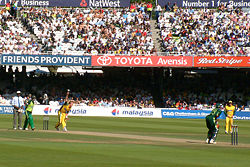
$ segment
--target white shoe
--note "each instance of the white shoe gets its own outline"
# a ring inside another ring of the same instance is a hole
[[[227,130],[226,132],[225,130],[225,134],[228,134]]]
[[[20,130],[22,130],[21,126],[19,129]]]
[[[63,129],[64,132],[67,132],[67,128],[65,126]]]
[[[210,144],[214,144],[214,140],[212,138],[210,141]]]
[[[205,142],[208,144],[209,143],[209,139],[207,138]]]
[[[12,128],[15,130],[17,130],[17,128]]]
[[[29,128],[25,128],[26,132],[28,129]]]

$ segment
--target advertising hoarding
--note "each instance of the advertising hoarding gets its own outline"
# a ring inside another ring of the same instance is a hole
[[[210,110],[182,110],[163,108],[144,108],[140,109],[131,107],[103,107],[83,106],[73,106],[70,112],[69,111],[69,116],[92,116],[115,117],[120,117],[143,118],[169,118],[192,119],[205,119],[205,117],[212,111]],[[55,115],[54,116],[58,115],[58,110],[59,110],[61,106],[43,105],[35,105],[32,114],[35,115],[39,115],[44,116],[46,115],[51,116]],[[234,119],[239,120],[250,120],[250,112],[248,111],[236,111],[236,115],[235,113]],[[9,105],[4,105],[0,106],[0,114],[13,114],[13,107]],[[220,119],[225,119],[225,115],[222,113],[220,117]]]
[[[69,113],[69,116],[98,116],[117,117],[134,117],[141,118],[139,117],[146,118],[161,118],[161,111],[160,109],[150,108],[146,108],[140,109],[129,107],[103,107],[77,106],[73,106]],[[57,115],[58,111],[59,110],[61,106],[40,105],[35,105],[33,111],[33,115]]]
[[[182,110],[166,109],[162,109],[161,111],[162,115],[162,118],[170,118],[187,119],[205,119],[206,116],[210,114],[211,110]],[[239,120],[250,120],[250,112],[242,111],[236,111],[235,116],[234,114],[234,119]],[[225,116],[223,112],[222,112],[219,118],[220,119],[225,119]]]
[[[250,57],[240,56],[234,57],[236,56],[215,56],[208,56],[206,57],[194,57],[194,67],[250,67]]]
[[[169,1],[170,3],[170,7],[172,7],[175,2],[177,6],[180,7],[187,8],[185,7],[202,8],[216,8],[222,4],[224,4],[224,6],[231,5],[235,8],[237,7],[240,8],[249,8],[250,6],[250,1],[248,0],[174,0],[176,1],[168,0],[158,0],[158,4],[162,5],[160,6],[165,6]]]
[[[18,6],[33,6],[52,7],[91,7],[95,8],[110,7],[114,8],[125,7],[129,7],[130,5],[130,0],[19,0],[18,2]],[[9,2],[11,2],[11,0],[0,0],[0,4],[3,5],[4,5]]]
[[[63,65],[82,66],[91,66],[91,56],[82,56],[56,55],[18,55],[10,54],[8,55],[1,55],[0,63],[4,65],[48,65],[59,66]]]
[[[9,105],[0,105],[0,114],[13,114],[13,107]]]
[[[126,67],[131,67],[129,66],[136,67],[192,67],[193,59],[191,56],[120,56],[118,55],[114,56],[110,55],[105,55],[103,56],[92,56],[92,66],[107,66]]]

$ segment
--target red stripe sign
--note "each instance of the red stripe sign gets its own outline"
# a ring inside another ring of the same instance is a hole
[[[194,67],[250,67],[250,57],[240,57],[227,56],[229,57],[222,56],[224,57],[218,56],[220,57],[194,57]]]
[[[192,67],[193,62],[193,58],[190,56],[110,56],[104,55],[106,56],[92,56],[92,66],[111,66],[136,67]]]

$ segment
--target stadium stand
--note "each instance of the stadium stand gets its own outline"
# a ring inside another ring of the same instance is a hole
[[[182,82],[178,82],[178,79],[176,78],[169,80],[164,92],[165,92],[164,99],[165,103],[165,107],[170,108],[175,107],[173,108],[186,109],[204,109],[211,108],[215,103],[219,103],[224,104],[230,99],[234,101],[237,106],[241,109],[245,110],[245,107],[250,108],[249,103],[250,105],[250,96],[248,95],[249,89],[248,87],[249,79],[239,76],[240,77],[235,76],[237,75],[226,78],[227,75],[221,74],[223,75],[218,75],[204,76],[200,78],[199,77],[195,78],[181,78]],[[234,83],[234,79],[237,80],[237,83]]]
[[[150,18],[145,9],[145,5],[133,4],[133,9],[129,8],[109,9],[74,8],[70,9],[60,8],[20,8],[20,18],[13,17],[7,10],[1,8],[0,23],[0,54],[45,54],[49,53],[58,55],[109,54],[138,55],[149,55],[156,52],[151,30]],[[48,103],[59,105],[65,90],[70,87],[76,103],[80,105],[87,105],[143,107],[155,107],[151,91],[151,83],[147,79],[148,75],[140,80],[137,76],[128,76],[117,79],[120,75],[108,77],[87,74],[83,76],[76,74],[69,77],[50,75],[44,75],[36,76],[31,72],[28,77],[26,72],[14,71],[10,68],[6,71],[6,66],[1,66],[1,80],[7,82],[1,83],[0,98],[0,104],[8,104],[16,89],[21,89],[25,94],[29,92],[37,95],[39,102],[43,104]],[[249,12],[245,12],[238,9],[231,9],[227,11],[208,9],[177,8],[177,5],[173,11],[164,12],[159,16],[158,25],[160,29],[163,49],[167,54],[200,56],[222,55],[249,56],[249,35],[250,30],[249,21]],[[202,80],[198,77],[194,79],[182,78],[177,78],[165,81],[164,96],[164,103],[170,108],[203,109],[210,108],[218,101],[224,103],[230,99],[242,107],[249,104],[249,78],[229,77],[222,81],[223,74],[215,78]],[[231,84],[234,80],[238,81],[236,85]],[[211,82],[217,79],[217,82]]]
[[[11,16],[7,10],[3,9],[1,10],[0,21],[1,24],[0,29],[0,53],[5,54],[40,54],[40,47],[39,45],[24,28],[20,22]]]
[[[162,16],[159,17],[159,21],[158,26],[161,31],[161,37],[162,41],[163,51],[180,55],[196,55],[200,56],[219,55],[233,55],[238,56],[243,55],[249,55],[250,52],[248,48],[250,47],[249,36],[250,29],[249,22],[249,12],[244,12],[239,9],[233,9],[229,11],[224,11],[212,9],[206,9],[178,8],[173,12],[164,12]]]
[[[150,26],[149,17],[145,12],[140,11],[130,12],[128,8],[124,9],[88,9],[90,8],[82,9],[69,9],[55,8],[51,9],[32,8],[21,10],[22,19],[25,26],[33,32],[41,41],[43,45],[44,51],[52,51],[53,54],[75,54],[79,55],[86,54],[125,54],[129,55],[142,54],[148,54],[155,53]]]
[[[63,54],[67,55],[106,54],[143,55],[149,55],[156,52],[155,41],[153,40],[152,27],[145,3],[131,4],[131,8],[96,9],[88,8],[40,8],[36,7],[28,8],[20,8],[20,13],[18,18],[11,16],[10,12],[5,9],[1,9],[1,48],[0,53],[29,54]],[[166,11],[161,13],[158,19],[158,26],[160,29],[160,37],[162,40],[162,50],[166,55],[170,54],[203,56],[210,55],[221,55],[248,56],[250,52],[249,31],[249,12],[238,9],[234,9],[230,8],[226,11],[211,9],[203,9],[181,8],[176,7],[174,11]],[[13,41],[11,35],[15,33],[15,40]]]
[[[60,100],[65,97],[65,90],[69,88],[71,89],[72,97],[78,105],[101,106],[154,107],[154,101],[151,94],[153,81],[149,78],[149,74],[143,72],[139,73],[135,73],[132,71],[123,71],[113,69],[111,74],[87,74],[82,75],[76,74],[68,76],[60,75],[52,75],[42,74],[38,76],[32,73],[27,76],[27,74],[21,71],[15,70],[14,72],[10,68],[6,71],[5,67],[1,67],[1,75],[3,79],[0,83],[1,87],[0,92],[3,98],[2,103],[9,104],[12,96],[14,96],[17,89],[21,90],[24,95],[30,93],[36,94],[38,101],[42,104],[47,104],[56,105],[60,104]],[[194,109],[207,109],[213,107],[214,103],[219,102],[224,104],[230,99],[241,108],[250,108],[249,83],[249,77],[243,73],[225,72],[221,71],[221,73],[208,75],[208,73],[199,77],[189,78],[183,76],[183,72],[172,77],[164,79],[163,100],[166,108]],[[13,78],[13,74],[15,74],[15,83]]]

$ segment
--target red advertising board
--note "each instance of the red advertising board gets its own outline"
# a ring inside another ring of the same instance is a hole
[[[189,56],[118,56],[120,55],[113,56],[109,55],[105,55],[103,56],[92,56],[92,66],[116,66],[121,67],[119,66],[128,67],[192,67],[193,65],[193,57]]]
[[[241,57],[227,56],[229,57],[223,56],[219,56],[217,57],[194,57],[194,67],[250,67],[250,57]]]

